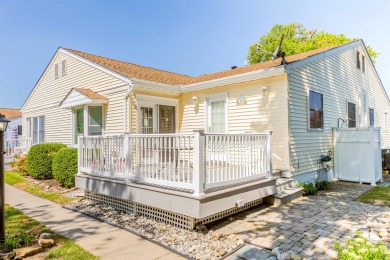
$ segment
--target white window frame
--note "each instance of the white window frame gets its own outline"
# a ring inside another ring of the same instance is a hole
[[[62,60],[61,65],[61,70],[62,76],[65,76],[67,73],[67,62],[66,60]]]
[[[352,101],[347,99],[346,102],[346,116],[348,120],[347,123],[347,128],[354,129],[358,128],[359,123],[358,120],[358,106],[356,101]],[[348,103],[351,103],[355,105],[355,127],[349,127],[349,118],[348,113],[349,115],[348,107]]]
[[[228,92],[221,92],[219,93],[209,94],[205,96],[204,106],[205,108],[206,113],[205,122],[205,132],[209,133],[211,129],[211,103],[214,102],[221,101],[225,101],[225,133],[229,133],[229,120],[228,122],[229,114],[229,101]]]
[[[31,126],[32,124],[31,131],[31,141],[32,145],[38,144],[42,144],[45,143],[46,135],[45,127],[46,123],[45,117],[44,115],[41,115],[37,116],[31,117]],[[37,118],[37,142],[34,143],[34,118]],[[44,122],[43,129],[43,140],[40,140],[40,130],[41,132],[40,125],[40,121],[42,117]]]
[[[72,118],[71,133],[72,147],[78,147],[78,146],[75,141],[76,136],[74,135],[76,119],[75,114],[75,110],[78,109],[83,108],[83,125],[84,131],[83,135],[85,136],[89,136],[89,107],[102,107],[102,135],[105,135],[105,108],[104,104],[89,104],[87,105],[72,107],[72,114],[71,112]]]
[[[178,119],[179,119],[178,107],[179,99],[170,98],[154,96],[140,94],[136,94],[137,108],[136,129],[137,133],[140,133],[141,128],[140,130],[141,107],[144,107],[153,108],[153,133],[158,133],[159,131],[158,118],[158,105],[173,106],[175,107],[175,133],[179,133],[179,123]]]
[[[323,93],[316,90],[309,89],[308,93],[307,94],[307,114],[308,130],[313,131],[323,131],[325,127],[325,119],[324,102],[324,95]],[[311,128],[310,125],[310,91],[317,93],[322,95],[322,104],[323,120],[323,124],[322,128]]]

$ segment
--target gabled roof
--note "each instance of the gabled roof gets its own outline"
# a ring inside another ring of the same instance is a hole
[[[280,58],[251,65],[244,67],[240,67],[235,69],[231,69],[209,74],[193,77],[157,69],[152,68],[116,60],[79,51],[70,49],[64,49],[70,52],[104,67],[116,72],[129,78],[133,78],[143,80],[173,85],[188,85],[222,78],[270,68],[276,67],[282,65],[282,59]],[[291,63],[302,60],[337,47],[342,45],[337,45],[339,46],[328,47],[285,57],[286,63]]]
[[[22,112],[18,109],[4,108],[0,108],[0,114],[6,115],[4,116],[8,119],[12,119],[15,118],[20,117],[22,116]]]
[[[83,105],[90,104],[101,104],[108,103],[108,99],[105,97],[95,92],[90,89],[84,88],[72,88],[69,92],[61,102],[59,106],[61,108],[70,108]]]

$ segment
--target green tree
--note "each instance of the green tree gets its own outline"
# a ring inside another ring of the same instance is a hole
[[[349,38],[343,34],[338,35],[316,30],[309,30],[299,23],[290,23],[292,24],[285,25],[277,24],[272,27],[270,31],[261,37],[258,43],[253,44],[250,48],[247,57],[250,64],[253,64],[272,59],[272,56],[265,54],[257,49],[257,45],[259,44],[263,50],[272,53],[275,51],[278,45],[282,34],[284,33],[284,38],[282,46],[282,51],[287,56],[300,53],[318,49],[347,43],[358,39],[356,38]],[[372,60],[374,64],[379,53],[373,50],[370,46],[366,46]]]

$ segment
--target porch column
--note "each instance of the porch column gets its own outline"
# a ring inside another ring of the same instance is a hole
[[[204,197],[205,177],[205,159],[204,161],[205,155],[205,135],[204,130],[194,130],[194,150],[193,157],[194,163],[193,167],[194,171],[193,181],[194,187],[194,191],[193,196],[200,199],[200,198]]]
[[[267,147],[267,161],[269,172],[269,176],[267,176],[271,179],[273,177],[272,168],[272,132],[274,131],[266,131],[268,132]]]

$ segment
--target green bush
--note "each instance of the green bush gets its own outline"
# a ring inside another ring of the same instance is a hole
[[[329,190],[331,187],[331,182],[325,180],[323,181],[317,182],[316,180],[315,187],[319,190]]]
[[[384,260],[390,260],[390,252],[387,247],[383,242],[379,242],[376,244],[371,243],[367,239],[362,237],[362,232],[357,232],[356,238],[349,239],[346,241],[346,245],[342,246],[340,243],[336,242],[334,248],[338,253],[339,259],[343,260],[356,259],[361,259]]]
[[[65,148],[67,149],[62,149],[58,152],[56,154],[53,159],[53,177],[63,186],[67,188],[74,187],[75,185],[75,176],[78,171],[78,163],[77,148]]]
[[[315,195],[318,191],[318,190],[315,185],[311,182],[302,183],[298,182],[297,181],[297,186],[303,189],[303,190],[304,195]]]
[[[36,179],[53,179],[52,170],[52,161],[55,154],[61,149],[67,147],[66,145],[57,143],[49,143],[47,144],[38,144],[31,147],[28,154],[27,167],[27,171],[30,176]]]

